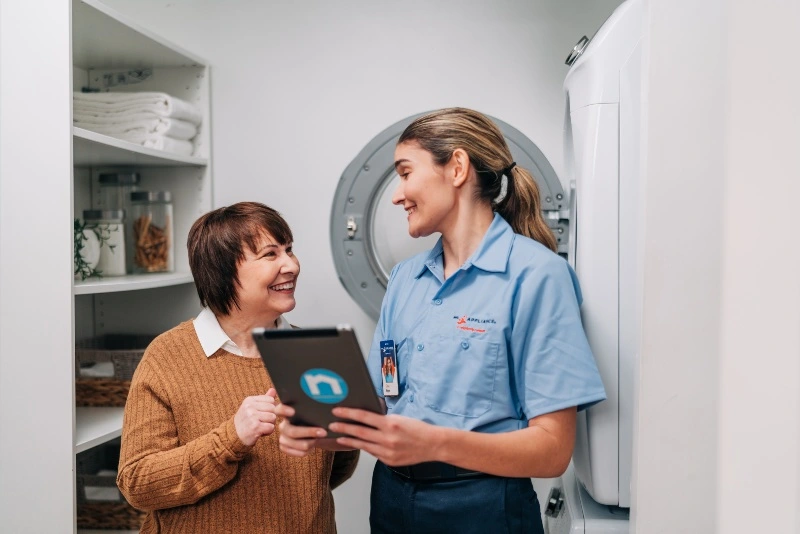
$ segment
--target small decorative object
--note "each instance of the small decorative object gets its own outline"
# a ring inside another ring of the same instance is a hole
[[[83,213],[86,229],[90,229],[100,239],[100,257],[95,267],[96,271],[106,276],[118,276],[126,274],[126,252],[123,220],[125,215],[124,210],[85,210]]]
[[[95,221],[80,222],[80,219],[74,219],[74,275],[75,279],[85,280],[91,277],[102,278],[103,272],[97,265],[100,261],[103,247],[109,247],[109,252],[113,252],[118,247],[117,240],[122,236],[121,227],[121,219],[118,223],[118,231],[112,233],[108,225],[99,224]],[[124,255],[122,264],[124,265]]]
[[[100,248],[101,244],[100,237],[92,229],[88,228],[78,219],[74,219],[74,275],[76,279],[85,280],[90,277],[97,276],[99,277],[101,273],[95,269],[100,257]]]

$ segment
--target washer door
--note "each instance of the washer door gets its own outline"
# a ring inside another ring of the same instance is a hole
[[[339,181],[332,208],[330,226],[332,252],[339,278],[347,291],[366,313],[377,320],[390,272],[398,262],[432,247],[440,234],[414,239],[408,235],[406,215],[403,209],[390,203],[399,179],[394,167],[394,149],[402,132],[419,114],[397,122],[373,138],[348,165]],[[492,118],[504,135],[515,161],[534,175],[540,190],[543,215],[558,240],[560,253],[566,254],[569,232],[567,201],[560,182],[549,162],[538,147],[520,132],[502,121]]]

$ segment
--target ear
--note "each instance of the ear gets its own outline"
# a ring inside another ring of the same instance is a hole
[[[453,176],[453,185],[458,188],[464,185],[469,177],[471,170],[471,163],[468,155],[464,149],[456,148],[451,156],[450,165],[452,166]]]

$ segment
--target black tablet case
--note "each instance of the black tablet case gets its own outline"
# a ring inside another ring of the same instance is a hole
[[[255,329],[253,335],[266,368],[272,379],[281,402],[294,408],[297,413],[291,418],[292,424],[321,427],[328,431],[328,437],[340,436],[328,430],[328,424],[339,419],[332,415],[331,410],[337,406],[363,409],[377,413],[384,413],[370,377],[364,359],[353,330],[346,325],[333,328],[283,329]],[[303,391],[301,380],[304,373],[312,369],[326,369],[339,375],[347,384],[347,397],[335,403],[324,403],[313,399]]]

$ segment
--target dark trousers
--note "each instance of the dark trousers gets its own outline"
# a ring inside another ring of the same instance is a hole
[[[431,482],[415,482],[396,474],[380,462],[376,462],[372,480],[370,524],[372,534],[413,534],[432,533],[465,534],[473,533],[544,534],[538,499],[529,478],[507,478],[490,476],[449,481]]]

